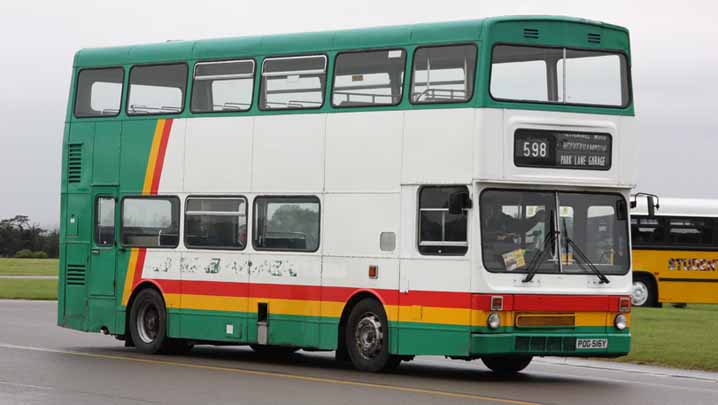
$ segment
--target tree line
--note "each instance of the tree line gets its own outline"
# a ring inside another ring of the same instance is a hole
[[[39,225],[30,223],[29,216],[17,215],[14,218],[0,219],[0,257],[41,258],[57,258],[59,254],[59,230],[48,230],[40,227]]]

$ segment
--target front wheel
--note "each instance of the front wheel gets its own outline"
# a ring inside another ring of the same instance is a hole
[[[155,289],[143,289],[134,300],[130,309],[129,324],[129,328],[133,343],[139,352],[149,354],[154,354],[162,351],[169,341],[166,335],[167,316],[164,302],[160,294]]]
[[[496,357],[486,357],[481,359],[484,364],[496,374],[505,375],[511,375],[520,372],[528,366],[532,360],[532,356],[498,356]]]
[[[376,372],[398,366],[400,359],[393,356],[389,353],[389,337],[388,320],[382,305],[376,300],[367,298],[356,304],[350,314],[346,325],[345,338],[346,349],[353,366],[357,369],[363,371]]]
[[[652,284],[647,281],[645,277],[637,277],[633,280],[632,295],[632,305],[636,307],[655,306],[656,302],[656,295],[654,290]]]

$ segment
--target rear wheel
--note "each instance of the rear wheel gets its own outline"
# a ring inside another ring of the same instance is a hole
[[[654,285],[648,277],[639,275],[635,277],[634,276],[632,292],[632,305],[638,307],[656,306],[656,294]]]
[[[496,374],[505,375],[510,375],[515,374],[526,368],[532,360],[532,356],[498,356],[496,357],[486,357],[481,359],[484,364]]]
[[[132,340],[137,350],[143,353],[152,354],[160,352],[169,345],[169,340],[166,335],[166,310],[164,302],[160,294],[154,289],[149,288],[141,291],[134,300],[130,310],[130,316],[129,327]]]
[[[397,367],[401,359],[389,353],[388,321],[382,305],[376,300],[368,298],[357,303],[352,310],[347,321],[345,335],[347,352],[354,367],[359,370],[364,371],[374,372]]]

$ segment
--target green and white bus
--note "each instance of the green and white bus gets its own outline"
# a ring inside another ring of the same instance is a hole
[[[478,20],[340,31],[177,42],[78,51],[75,56],[64,136],[58,324],[63,327],[112,335],[145,353],[186,351],[198,344],[249,345],[257,351],[290,352],[300,349],[332,351],[361,370],[380,371],[420,355],[442,355],[458,359],[479,359],[496,372],[519,372],[537,355],[615,357],[629,353],[631,274],[627,201],[631,186],[634,108],[631,94],[629,34],[625,27],[568,17],[501,17]]]

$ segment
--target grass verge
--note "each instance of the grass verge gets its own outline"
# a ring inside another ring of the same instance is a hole
[[[718,371],[718,352],[714,345],[715,339],[718,334],[718,305],[706,305],[690,304],[685,308],[674,308],[667,304],[662,308],[633,308],[632,315],[632,345],[631,352],[628,356],[617,359],[618,361],[665,366],[679,368]]]
[[[57,276],[59,263],[58,259],[26,259],[0,258],[0,275],[26,275],[30,276],[34,275]]]
[[[57,299],[57,280],[51,280],[43,279],[39,280],[31,279],[0,279],[0,299],[21,299],[44,300],[53,300]]]

